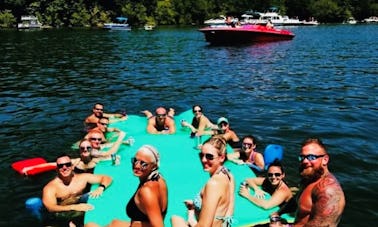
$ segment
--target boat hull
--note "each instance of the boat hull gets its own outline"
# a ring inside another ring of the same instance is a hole
[[[198,30],[203,33],[204,33],[206,41],[214,45],[233,44],[249,43],[258,42],[268,42],[284,40],[289,40],[293,39],[295,35],[291,32],[287,30],[276,29],[272,28],[267,28],[266,26],[254,25],[246,25],[248,26],[236,27],[207,27]]]

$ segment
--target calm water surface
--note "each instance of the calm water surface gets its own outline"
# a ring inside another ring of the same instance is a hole
[[[41,189],[55,174],[51,172],[32,177],[20,176],[11,169],[10,164],[15,161],[38,156],[53,160],[58,153],[64,151],[77,155],[69,147],[83,135],[82,120],[90,114],[93,103],[101,100],[109,112],[125,110],[130,114],[140,114],[141,110],[155,108],[160,105],[174,108],[179,112],[189,109],[195,102],[203,105],[206,114],[214,121],[220,116],[228,117],[232,126],[240,136],[252,133],[260,139],[260,151],[269,143],[276,143],[285,146],[285,163],[288,168],[289,183],[293,185],[298,182],[296,157],[302,140],[309,136],[320,136],[328,146],[331,157],[330,169],[338,177],[346,193],[347,205],[340,226],[375,226],[378,219],[376,204],[378,185],[377,157],[378,105],[377,101],[378,81],[378,25],[349,26],[345,25],[327,26],[290,28],[297,36],[291,41],[228,47],[213,47],[207,45],[202,34],[194,28],[161,29],[154,31],[111,32],[99,30],[56,30],[29,32],[0,31],[0,131],[3,144],[0,148],[0,226],[38,226],[37,222],[24,210],[24,203],[27,198],[41,195]]]

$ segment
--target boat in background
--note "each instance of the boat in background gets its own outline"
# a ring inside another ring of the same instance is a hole
[[[344,23],[349,24],[353,24],[351,25],[356,24],[357,24],[357,22],[354,17],[350,17],[343,23],[346,24]]]
[[[144,26],[144,30],[149,31],[154,30],[155,26],[150,24],[145,24]]]
[[[222,25],[221,26],[226,24],[226,16],[222,15],[220,15],[220,16],[216,18],[212,18],[204,21],[204,24],[210,26],[218,26]]]
[[[309,21],[305,20],[302,21],[302,25],[309,26],[315,26],[319,25],[319,22],[312,17],[311,17]]]
[[[127,22],[128,20],[128,18],[124,17],[116,17],[117,23],[105,23],[103,28],[105,29],[112,30],[123,30],[130,31],[131,29],[131,28]]]
[[[20,29],[40,29],[42,28],[42,24],[39,22],[37,17],[36,16],[32,16],[28,15],[29,16],[21,16],[21,23],[18,23],[17,28]]]
[[[291,32],[287,30],[279,29],[274,28],[261,25],[241,25],[243,26],[230,27],[232,26],[214,27],[209,26],[198,30],[203,33],[204,33],[206,41],[213,45],[227,45],[248,43],[259,42],[269,42],[274,41],[289,40],[293,39],[295,35]]]
[[[366,18],[362,21],[365,23],[378,23],[378,17],[376,16],[372,16],[368,18]]]

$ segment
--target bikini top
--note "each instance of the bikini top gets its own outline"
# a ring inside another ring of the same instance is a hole
[[[127,214],[133,222],[134,221],[149,222],[149,220],[148,216],[141,211],[138,207],[135,202],[135,196],[140,187],[145,183],[144,181],[143,183],[139,184],[138,188],[134,194],[130,199],[126,207],[126,212]],[[160,178],[160,174],[156,170],[151,173],[146,182],[151,181],[156,181]],[[161,212],[163,219],[165,218],[167,211],[167,207],[165,210]]]

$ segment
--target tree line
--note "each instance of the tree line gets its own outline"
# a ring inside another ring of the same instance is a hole
[[[372,16],[378,15],[378,3],[374,0],[263,0],[237,0],[131,0],[2,0],[0,3],[0,27],[15,27],[22,15],[36,15],[42,24],[54,27],[94,27],[103,25],[104,23],[113,21],[115,17],[120,16],[128,17],[130,25],[137,26],[148,23],[158,25],[190,25],[194,24],[199,25],[203,24],[204,20],[222,15],[239,15],[248,10],[263,12],[270,7],[277,7],[282,15],[287,15],[290,17],[297,17],[302,20],[313,17],[322,23],[336,23],[341,22],[352,16],[359,20]]]

